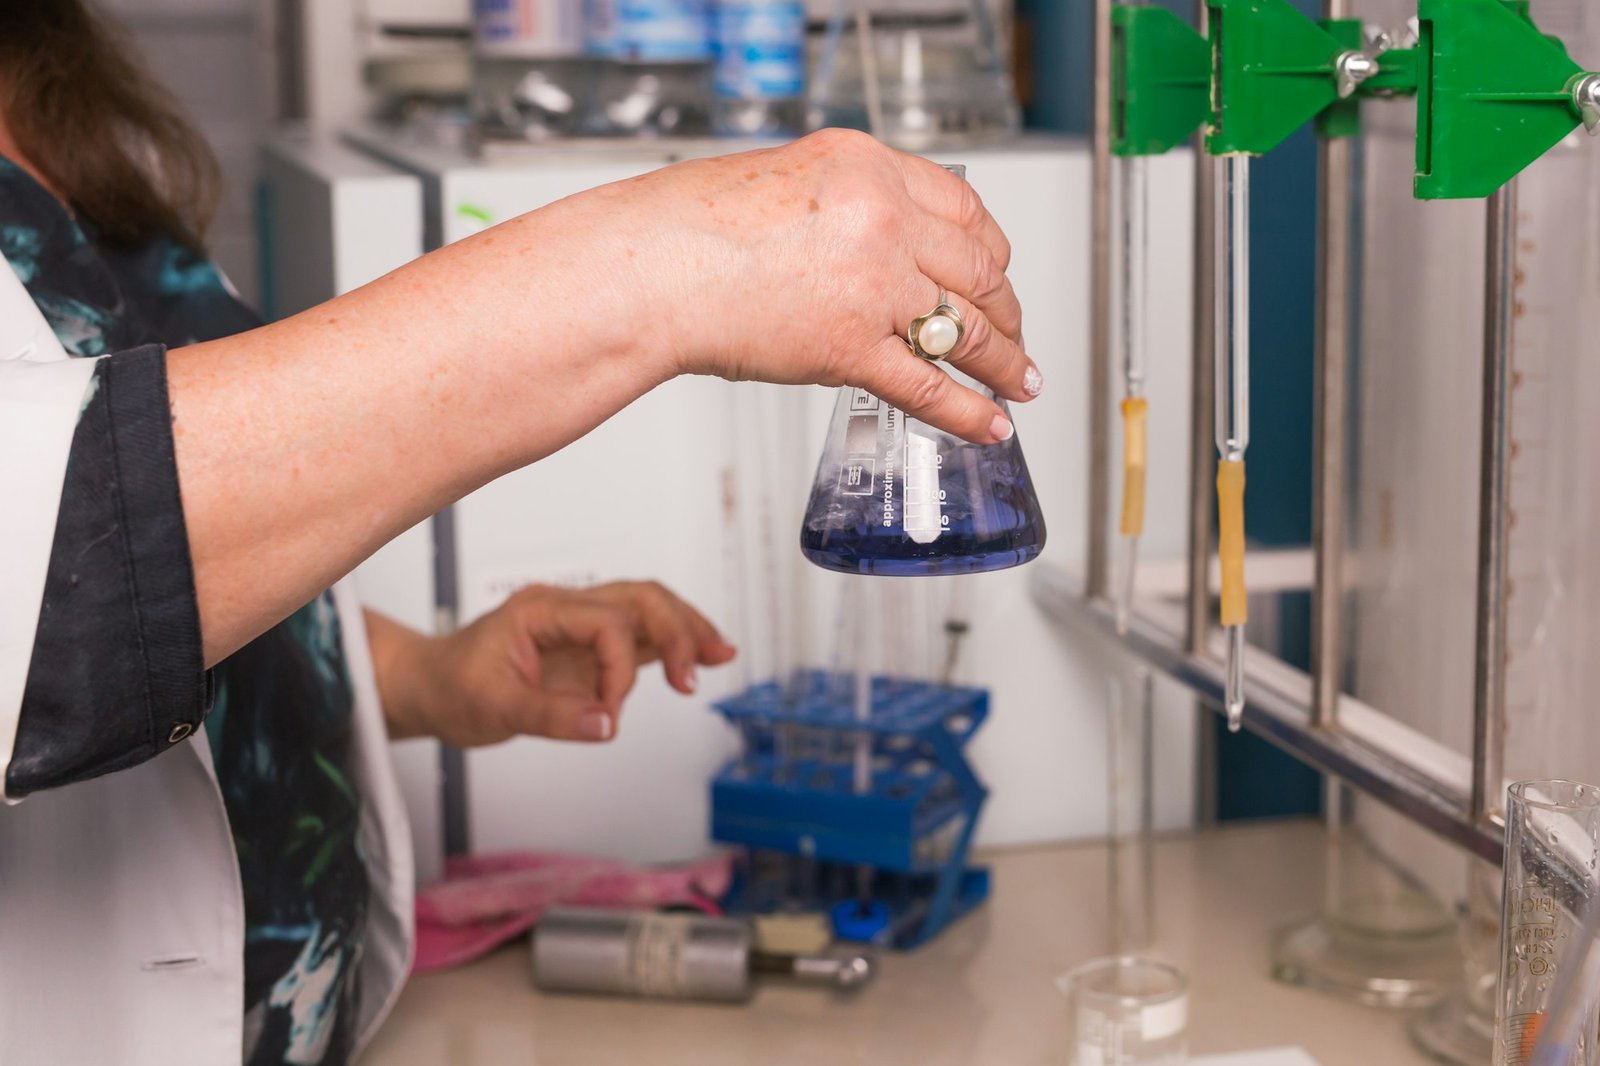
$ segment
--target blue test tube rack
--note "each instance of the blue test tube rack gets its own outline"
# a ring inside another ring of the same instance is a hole
[[[974,829],[988,792],[971,770],[963,750],[989,714],[989,693],[983,689],[880,676],[871,679],[871,718],[863,724],[856,717],[854,676],[799,671],[786,686],[770,680],[713,705],[742,734],[742,751],[715,776],[711,789],[712,838],[717,842],[795,858],[823,872],[817,880],[848,885],[850,879],[825,875],[869,866],[873,872],[875,921],[863,914],[848,888],[831,900],[836,936],[907,948],[926,942],[988,897],[988,870],[967,865]],[[857,792],[853,757],[863,733],[871,738],[871,788]],[[733,899],[734,908],[765,909],[761,901]]]

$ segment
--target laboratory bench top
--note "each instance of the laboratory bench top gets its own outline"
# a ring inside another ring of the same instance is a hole
[[[750,1004],[739,1006],[543,995],[532,988],[525,939],[461,969],[413,978],[362,1062],[363,1066],[727,1066],[740,1063],[767,1066],[1066,1066],[1069,1062],[1067,1012],[1053,980],[1063,971],[1109,951],[1108,852],[1103,844],[989,852],[994,891],[988,904],[918,952],[880,955],[877,980],[852,999],[768,981]],[[1154,846],[1156,948],[1150,953],[1182,966],[1191,977],[1190,1055],[1299,1045],[1325,1066],[1417,1066],[1428,1061],[1405,1037],[1405,1015],[1356,1005],[1269,979],[1268,945],[1273,929],[1312,914],[1323,895],[1325,835],[1313,821],[1292,821],[1227,828],[1159,839]]]

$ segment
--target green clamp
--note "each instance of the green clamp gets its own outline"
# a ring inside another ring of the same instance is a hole
[[[1112,152],[1119,156],[1159,155],[1188,140],[1201,126],[1208,115],[1211,53],[1206,40],[1170,11],[1160,6],[1115,5],[1112,9]]]
[[[1409,49],[1370,53],[1366,49],[1360,20],[1345,19],[1313,22],[1285,0],[1207,0],[1215,79],[1207,147],[1212,154],[1265,154],[1310,120],[1316,119],[1321,136],[1344,137],[1360,132],[1358,97],[1413,92],[1417,85],[1416,53]]]
[[[1265,154],[1340,99],[1338,70],[1341,57],[1351,50],[1346,43],[1296,10],[1287,0],[1207,0],[1213,71],[1212,97],[1206,147],[1211,154]]]
[[[1417,157],[1415,192],[1419,199],[1471,198],[1491,195],[1583,123],[1592,131],[1600,124],[1600,76],[1590,74],[1568,57],[1561,43],[1540,33],[1529,18],[1526,3],[1497,0],[1420,0],[1420,23]]]

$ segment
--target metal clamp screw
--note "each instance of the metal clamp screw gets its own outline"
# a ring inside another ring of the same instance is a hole
[[[1349,51],[1340,55],[1336,61],[1336,74],[1339,98],[1345,99],[1354,94],[1361,84],[1379,72],[1380,66],[1376,58],[1363,52]]]
[[[1579,79],[1573,89],[1573,98],[1588,133],[1594,135],[1600,131],[1600,74],[1586,74]]]

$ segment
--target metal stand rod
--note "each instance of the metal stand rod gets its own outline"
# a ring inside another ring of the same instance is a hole
[[[1209,562],[1212,548],[1214,378],[1215,340],[1215,173],[1205,154],[1203,132],[1195,140],[1192,336],[1188,550],[1185,643],[1190,655],[1203,654],[1210,626]],[[1205,0],[1199,0],[1197,16],[1202,26],[1207,15]]]
[[[434,515],[430,524],[432,538],[435,616],[435,634],[441,636],[454,632],[459,626],[460,594],[454,508],[446,507]],[[439,751],[441,813],[444,852],[447,856],[464,855],[471,849],[467,800],[466,767],[463,750],[441,743]]]
[[[1112,320],[1111,175],[1111,0],[1094,0],[1094,82],[1092,200],[1090,282],[1089,418],[1090,452],[1087,556],[1088,595],[1103,599],[1110,596],[1111,544],[1109,521],[1111,505],[1110,436],[1112,430],[1109,406],[1112,375],[1111,324]]]
[[[1203,129],[1194,136],[1194,171],[1192,283],[1192,330],[1191,395],[1188,486],[1187,575],[1183,648],[1190,657],[1203,656],[1211,628],[1209,564],[1212,549],[1214,377],[1215,288],[1215,226],[1214,222],[1215,174],[1205,153],[1205,134]],[[1200,826],[1214,825],[1217,819],[1217,741],[1209,711],[1202,706],[1196,776],[1196,814]],[[1204,31],[1209,15],[1206,0],[1195,0],[1195,25]]]
[[[1502,860],[1504,831],[1467,817],[1468,783],[1446,781],[1419,770],[1407,757],[1384,750],[1344,729],[1311,729],[1308,698],[1309,677],[1280,663],[1270,671],[1275,681],[1253,686],[1248,694],[1245,722],[1255,733],[1307,765],[1340,779],[1430,831],[1497,865]],[[1087,599],[1081,578],[1048,562],[1033,564],[1029,577],[1031,597],[1046,614],[1083,632],[1095,634],[1127,654],[1194,692],[1199,699],[1214,707],[1223,704],[1226,668],[1213,657],[1194,657],[1184,649],[1180,636],[1157,620],[1134,613],[1126,637],[1116,636],[1114,612],[1109,603]],[[1409,710],[1400,707],[1394,712],[1402,721]]]
[[[1314,565],[1311,630],[1312,726],[1328,728],[1336,724],[1342,672],[1342,563],[1344,544],[1346,389],[1350,351],[1351,295],[1351,143],[1344,139],[1324,139],[1319,142],[1319,200],[1317,336],[1315,379],[1312,536]],[[1346,6],[1337,0],[1325,4],[1329,19],[1343,16],[1332,12]]]
[[[1517,205],[1517,184],[1514,180],[1492,196],[1488,202],[1487,253],[1480,482],[1473,767],[1470,812],[1476,820],[1495,820],[1502,816],[1504,765],[1506,678],[1506,595],[1510,444],[1510,397],[1515,308],[1515,264]]]

